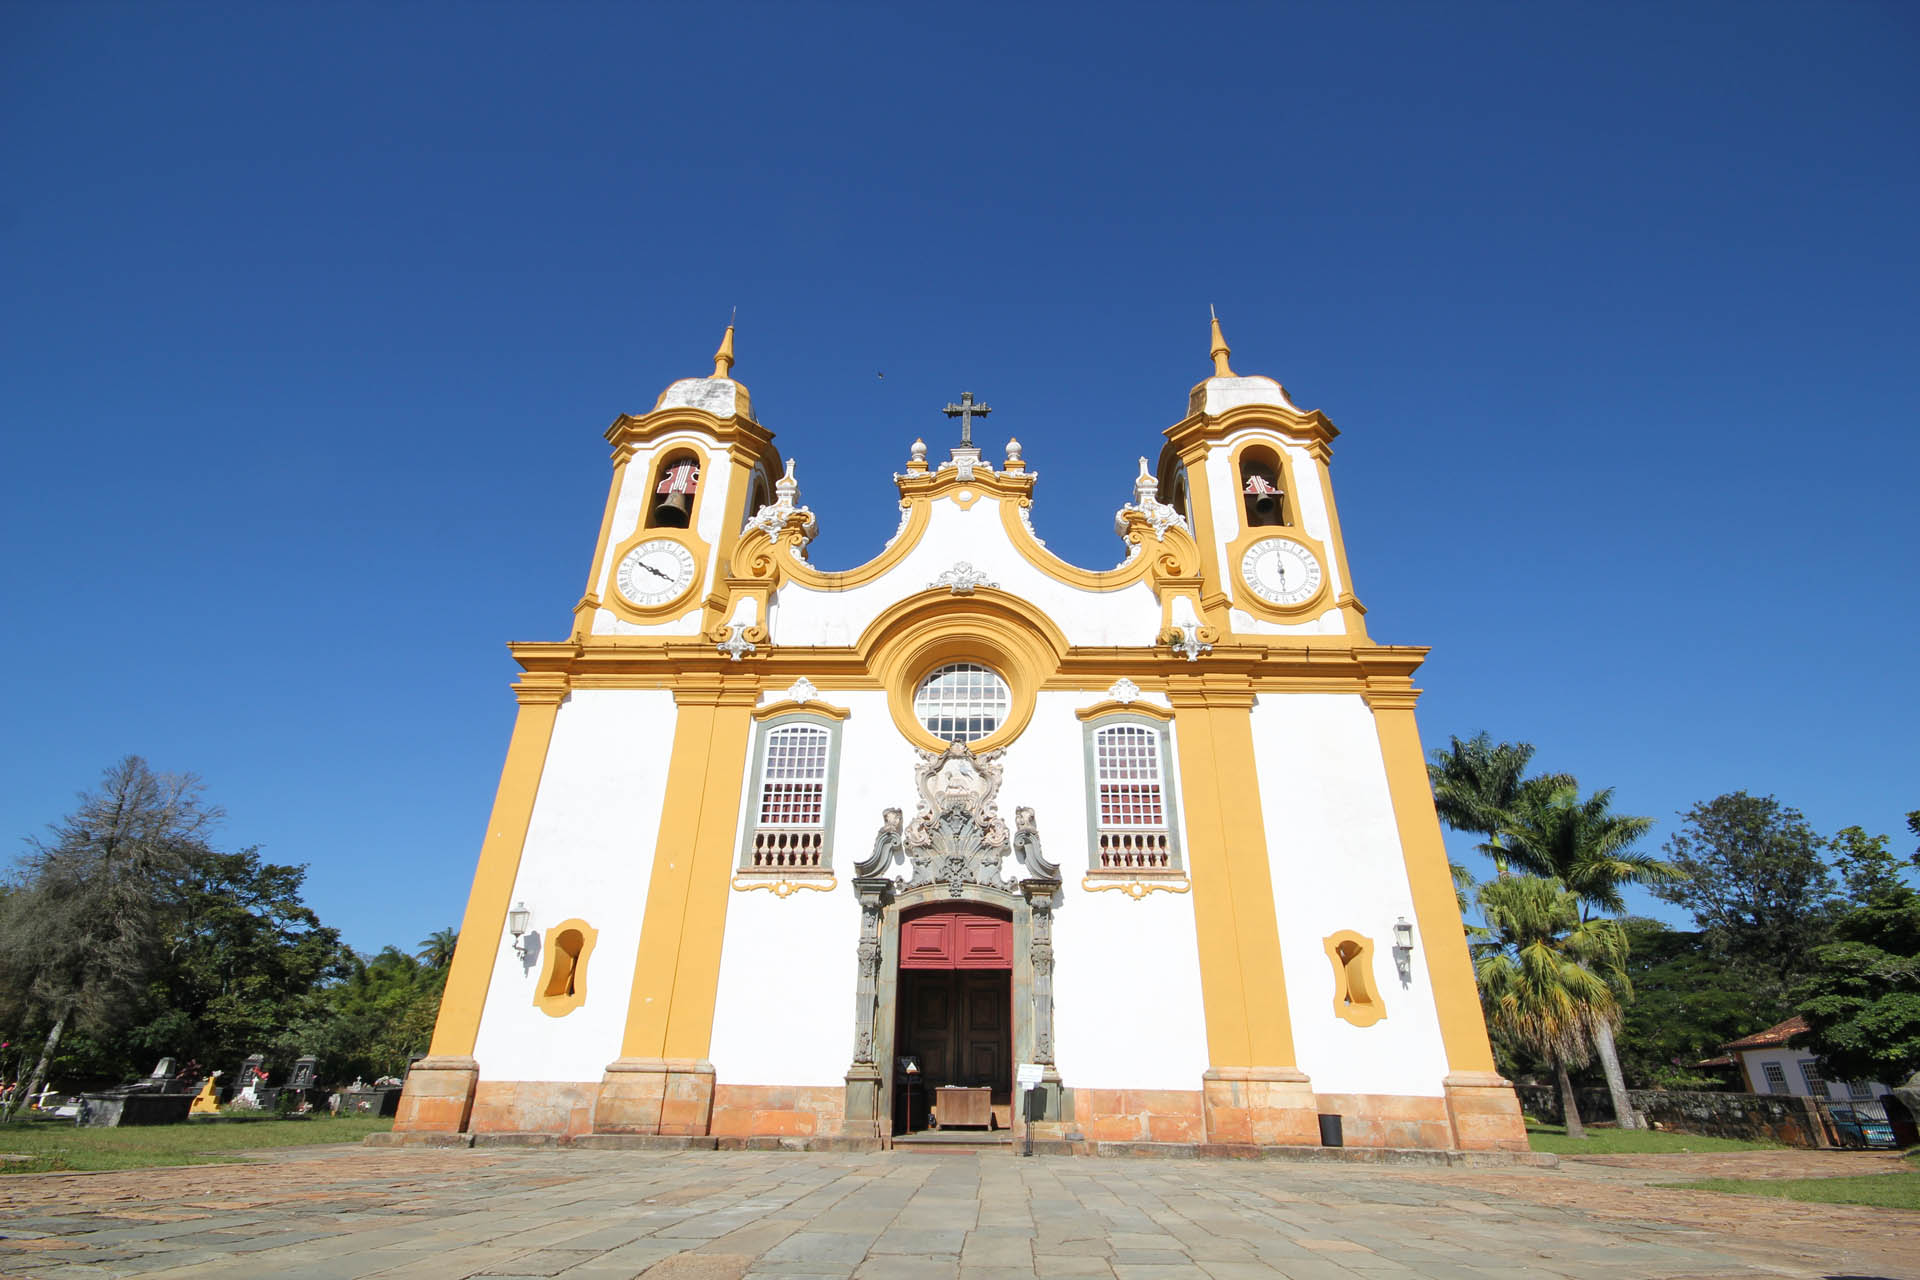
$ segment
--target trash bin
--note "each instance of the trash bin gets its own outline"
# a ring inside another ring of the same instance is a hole
[[[1343,1139],[1342,1116],[1338,1114],[1320,1114],[1318,1117],[1321,1145],[1325,1147],[1343,1147]]]

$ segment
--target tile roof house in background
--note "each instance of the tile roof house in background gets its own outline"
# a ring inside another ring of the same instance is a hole
[[[1807,1034],[1808,1027],[1802,1016],[1796,1015],[1778,1024],[1720,1046],[1738,1063],[1747,1092],[1811,1097],[1817,1100],[1853,1106],[1864,1115],[1886,1119],[1881,1100],[1890,1091],[1887,1085],[1877,1081],[1827,1081],[1822,1077],[1814,1054],[1806,1048],[1796,1048],[1793,1042]]]

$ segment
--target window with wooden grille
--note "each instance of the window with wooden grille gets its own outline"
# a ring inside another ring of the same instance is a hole
[[[1790,1091],[1783,1067],[1777,1062],[1766,1062],[1763,1066],[1769,1092],[1775,1094],[1788,1094]]]
[[[1826,1098],[1828,1094],[1827,1086],[1820,1072],[1816,1061],[1812,1059],[1803,1059],[1798,1064],[1803,1081],[1810,1095],[1817,1098]]]
[[[837,727],[807,719],[775,721],[763,727],[756,762],[754,798],[741,857],[741,871],[788,875],[797,874],[829,874],[833,776],[837,753]]]
[[[1089,727],[1087,746],[1089,778],[1089,807],[1092,872],[1114,874],[1175,874],[1181,870],[1170,787],[1165,725],[1142,716],[1103,720]]]

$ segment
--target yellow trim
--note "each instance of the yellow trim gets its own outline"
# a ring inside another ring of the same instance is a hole
[[[815,715],[834,720],[843,721],[850,717],[850,712],[846,709],[813,700],[803,703],[789,698],[755,708],[751,714],[753,720],[762,722],[782,716],[799,713]]]
[[[751,728],[750,710],[757,692],[749,685],[732,685],[723,677],[686,676],[675,691],[676,716],[666,789],[669,802],[662,815],[643,917],[621,1057],[704,1059],[709,1052],[730,871]]]
[[[1093,892],[1118,890],[1134,901],[1140,901],[1153,892],[1166,892],[1176,894],[1187,894],[1191,888],[1191,882],[1183,876],[1154,879],[1138,876],[1123,878],[1099,878],[1089,875],[1082,878],[1081,886],[1084,891]]]
[[[634,454],[632,447],[623,445],[615,451],[613,470],[594,555],[582,600],[575,607],[575,636],[582,636],[591,633],[594,612],[599,604],[598,588],[603,568],[611,569],[605,557],[612,532],[612,527],[624,481],[626,469]]]
[[[493,971],[504,934],[510,899],[558,711],[568,689],[566,677],[531,672],[522,676],[514,691],[520,704],[441,1003],[429,1051],[435,1057],[471,1057]]]
[[[736,586],[735,580],[772,591],[788,580],[814,591],[843,591],[870,583],[897,566],[915,548],[931,519],[930,503],[902,503],[906,511],[905,523],[884,551],[864,564],[846,571],[824,572],[794,554],[792,548],[802,545],[798,534],[775,540],[758,528],[742,535],[729,564],[728,588]]]
[[[649,472],[639,511],[638,527],[641,531],[662,529],[675,532],[690,532],[697,529],[711,487],[708,482],[712,453],[702,442],[682,439],[660,441],[649,458]],[[698,460],[699,474],[688,513],[688,522],[684,529],[651,524],[659,485],[663,481],[667,463],[683,451],[694,454]]]
[[[533,1004],[551,1017],[562,1017],[583,1005],[586,1001],[588,964],[599,932],[580,918],[571,918],[544,930],[541,974],[535,988]],[[562,950],[555,940],[570,931],[579,932],[581,944],[574,961],[573,992],[551,993],[547,990],[555,979],[555,968]]]
[[[1358,1027],[1370,1027],[1387,1016],[1372,976],[1374,942],[1354,930],[1341,930],[1323,939],[1323,948],[1333,968],[1334,981],[1333,1008],[1337,1016]],[[1349,945],[1356,949],[1351,960],[1341,957],[1340,948]]]
[[[838,886],[837,878],[831,875],[820,878],[806,878],[796,879],[780,878],[771,880],[753,879],[740,875],[732,877],[731,886],[737,893],[763,889],[771,891],[780,899],[785,899],[800,890],[831,891]]]
[[[1075,713],[1078,720],[1085,722],[1120,714],[1136,714],[1169,723],[1175,718],[1173,712],[1156,704],[1138,701],[1126,702],[1110,699],[1085,708],[1078,709]]]
[[[1278,622],[1307,622],[1322,613],[1331,605],[1333,597],[1328,555],[1323,544],[1292,527],[1282,526],[1260,526],[1244,530],[1226,546],[1228,588],[1235,606],[1255,616]],[[1321,570],[1320,585],[1313,595],[1297,604],[1283,605],[1268,601],[1257,595],[1247,586],[1241,568],[1242,559],[1252,546],[1273,539],[1290,541],[1306,549],[1316,558]]]
[[[1418,953],[1427,967],[1450,1073],[1496,1071],[1432,794],[1414,712],[1417,691],[1412,688],[1409,668],[1406,675],[1384,674],[1366,697],[1373,710],[1422,946]]]
[[[1339,571],[1342,589],[1335,603],[1341,609],[1347,635],[1356,642],[1365,643],[1369,639],[1364,622],[1365,609],[1356,596],[1330,475],[1330,451],[1323,444],[1310,449],[1320,480],[1328,523],[1332,549]]]
[[[1189,533],[1177,527],[1170,527],[1160,539],[1153,539],[1146,517],[1131,519],[1124,540],[1140,551],[1116,569],[1096,572],[1070,564],[1037,543],[1019,512],[1031,508],[1031,499],[1003,500],[999,506],[1002,525],[1014,549],[1034,567],[1047,576],[1079,590],[1101,592],[1119,590],[1146,579],[1158,584],[1164,579],[1193,577],[1199,573],[1200,552]]]
[[[1228,678],[1201,676],[1172,689],[1187,837],[1186,852],[1192,882],[1210,1063],[1214,1067],[1294,1067],[1295,1058],[1251,730],[1252,691]]]
[[[887,609],[867,629],[857,646],[861,667],[875,677],[887,691],[889,711],[900,733],[921,749],[939,752],[948,746],[922,726],[913,711],[913,694],[920,681],[935,668],[949,662],[973,661],[994,669],[1007,683],[1011,695],[1008,715],[995,732],[969,745],[976,753],[997,749],[1017,739],[1032,717],[1041,683],[1056,673],[1068,645],[1056,625],[1024,600],[996,588],[981,587],[962,597],[942,588],[919,593]]]

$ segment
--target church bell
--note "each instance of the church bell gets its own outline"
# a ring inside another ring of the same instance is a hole
[[[650,524],[662,527],[684,528],[689,526],[692,502],[698,481],[698,465],[690,460],[669,466],[657,488],[657,499],[651,514]]]

